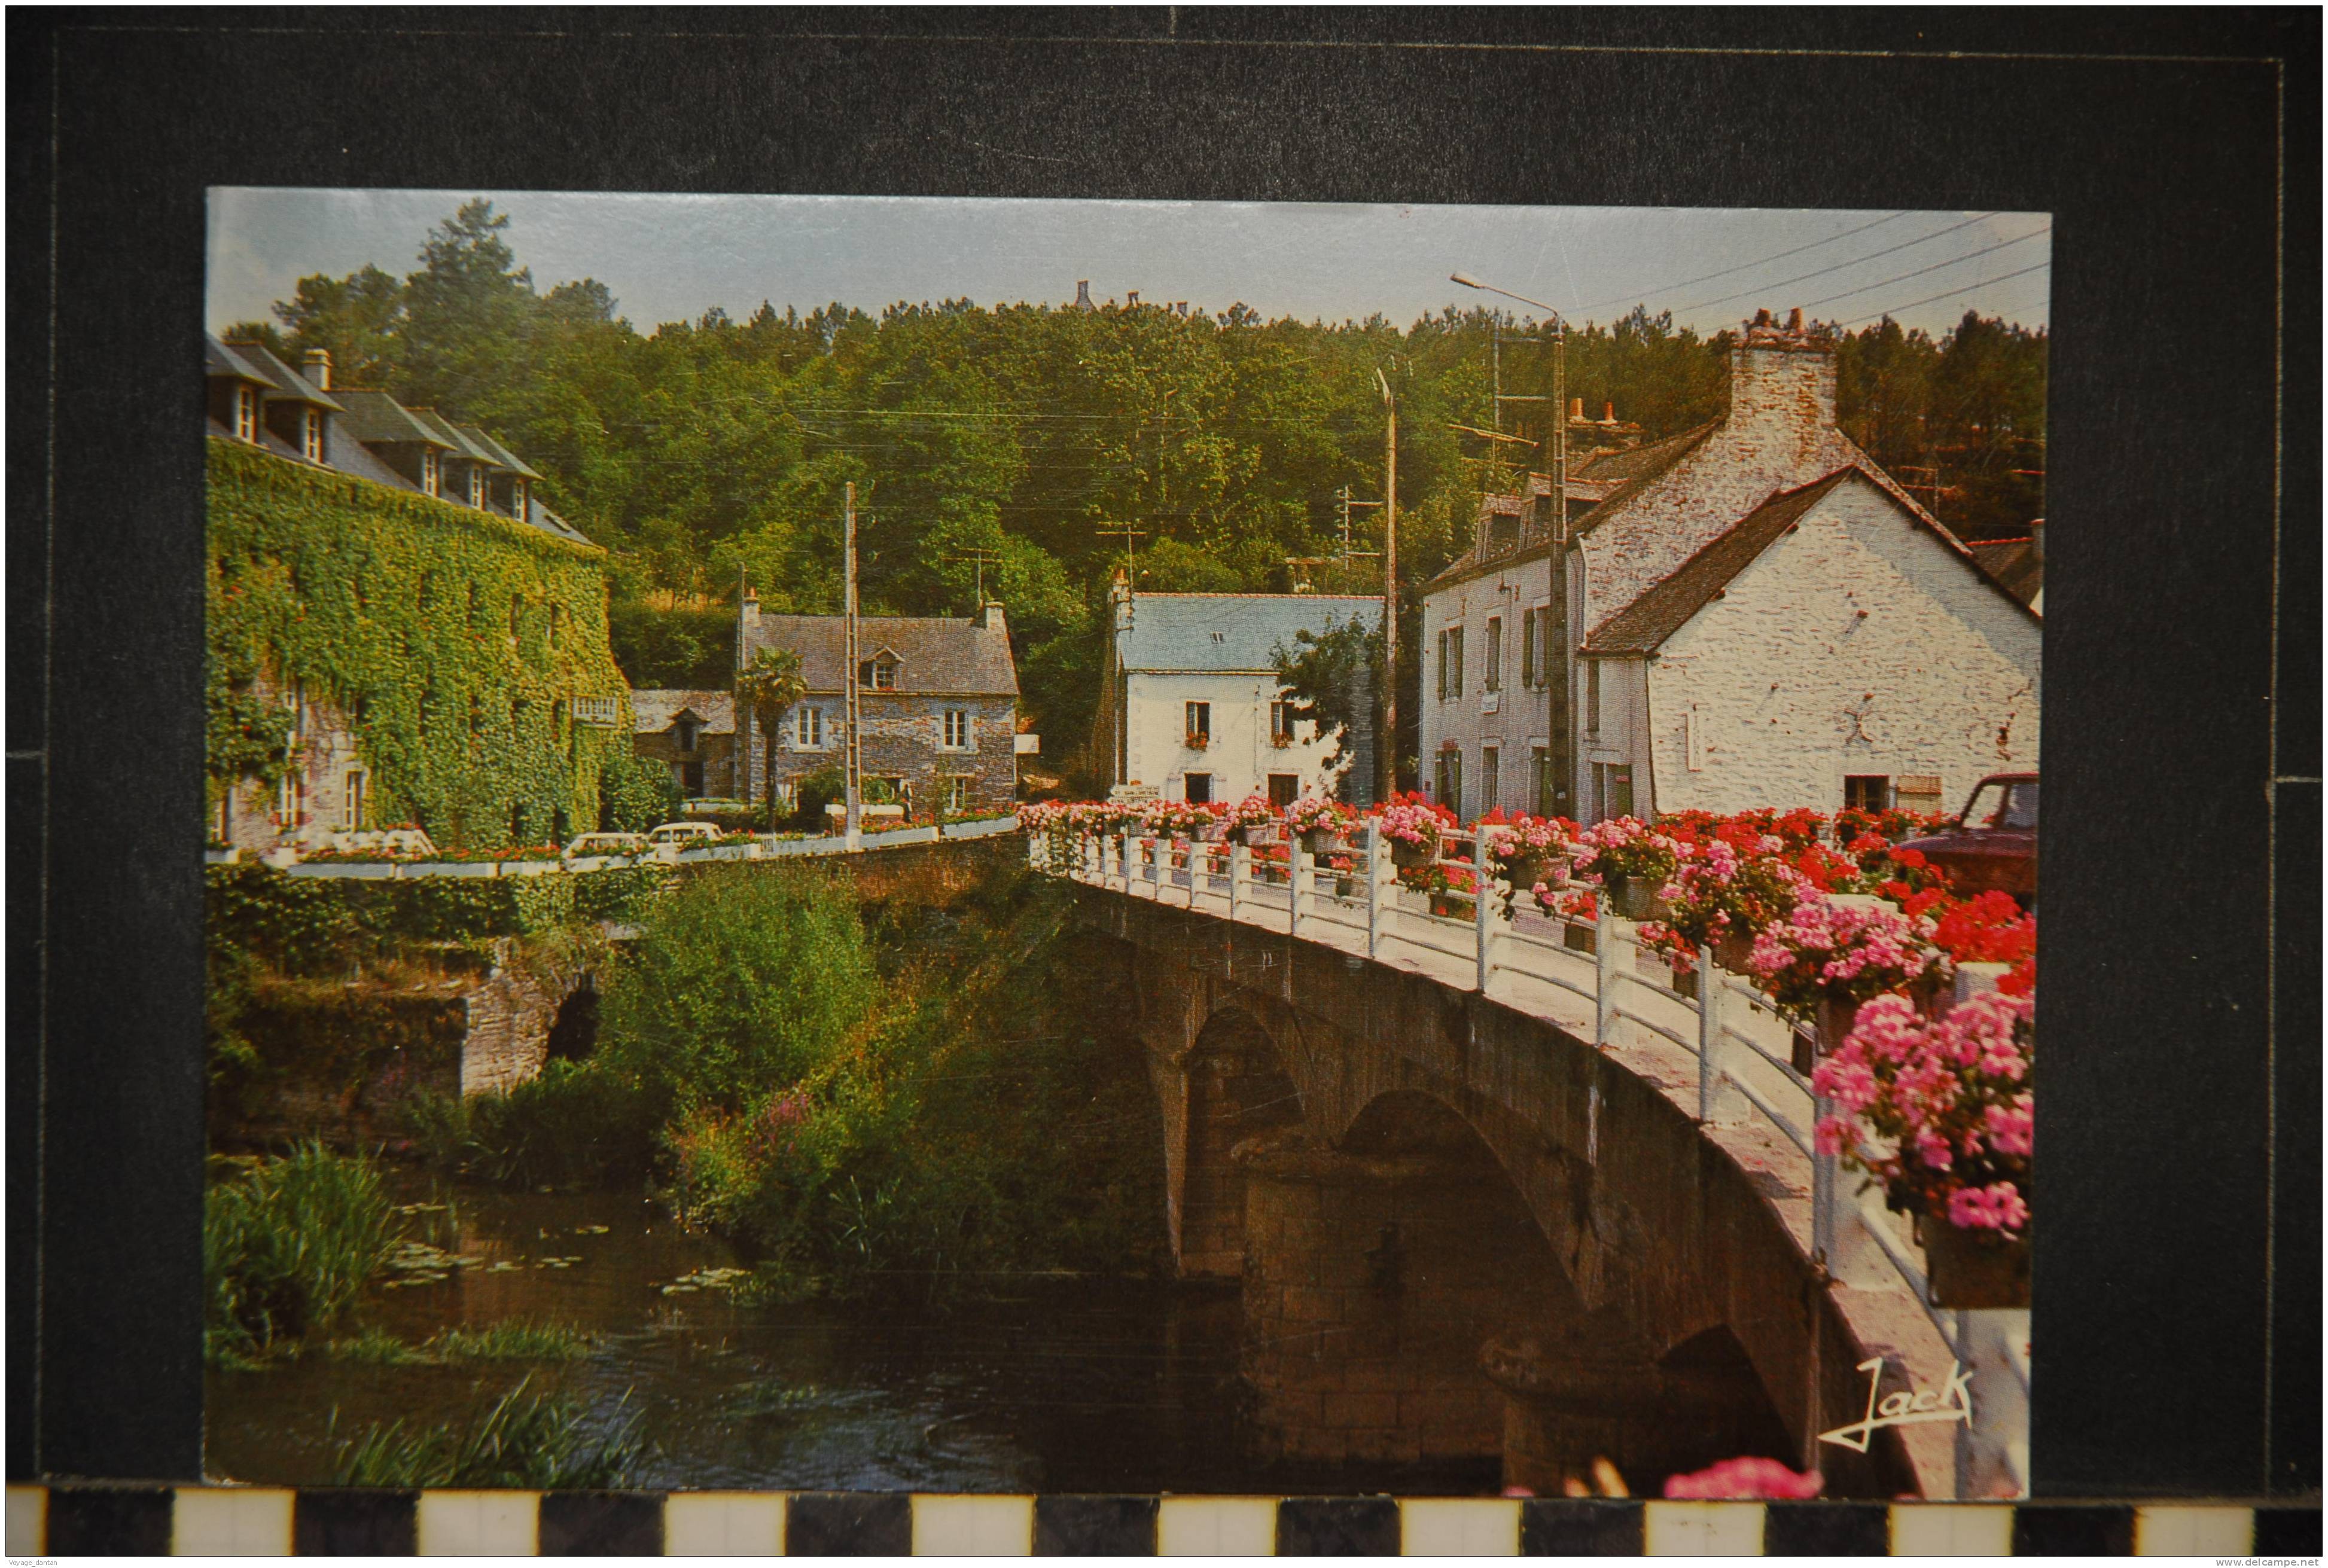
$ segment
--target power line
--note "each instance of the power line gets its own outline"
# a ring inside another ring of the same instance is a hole
[[[1621,304],[1639,302],[1733,273],[1749,269],[1838,241],[1907,215],[1905,209],[1834,235],[1751,261],[1723,268],[1691,278],[1659,286],[1638,296],[1629,295],[1575,307],[1578,313]]]
[[[1890,285],[1983,257],[2037,237],[2046,230],[2032,230],[2028,234],[1888,278],[1804,304],[1806,310],[1843,298],[1884,287]]]
[[[1975,292],[1990,286],[2050,268],[2050,259],[1996,277],[1985,279],[1962,287],[1947,291],[1915,301],[1889,307],[1876,314],[1837,324],[1841,326],[1855,326],[1924,305]]]
[[[1680,315],[1784,287],[1915,247],[1997,216],[1998,212],[1991,211],[1978,214],[1957,223],[1911,240],[1787,279],[1758,286],[1727,296],[1674,308],[1675,314]]]

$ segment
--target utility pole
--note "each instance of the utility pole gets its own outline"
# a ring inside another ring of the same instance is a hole
[[[1565,388],[1565,318],[1555,315],[1554,326],[1553,390],[1554,426],[1553,453],[1552,489],[1554,506],[1554,540],[1563,546],[1566,540],[1568,529],[1567,471],[1568,467],[1569,411]]]
[[[1395,399],[1386,377],[1377,369],[1376,377],[1386,410],[1385,441],[1384,642],[1383,732],[1377,738],[1378,752],[1377,773],[1383,784],[1379,798],[1386,802],[1395,793],[1397,713],[1395,697],[1397,621],[1396,540],[1396,481],[1397,410]]]
[[[1382,506],[1383,502],[1354,500],[1351,485],[1346,484],[1337,492],[1339,506],[1342,563],[1347,567],[1356,559],[1375,557],[1381,552],[1356,550],[1354,546],[1352,512],[1356,510]]]
[[[861,848],[861,791],[859,740],[860,712],[859,656],[859,616],[855,487],[851,481],[845,485],[844,517],[844,849],[852,852]]]
[[[1139,537],[1143,537],[1146,530],[1138,529],[1132,522],[1103,525],[1094,530],[1101,537],[1122,537],[1125,544],[1126,608],[1127,624],[1131,612],[1131,602],[1136,594],[1136,565],[1133,541]]]

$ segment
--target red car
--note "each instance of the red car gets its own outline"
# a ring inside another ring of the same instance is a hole
[[[1915,850],[1948,873],[1956,893],[1967,897],[1993,889],[2008,892],[2027,907],[2035,906],[2037,885],[2038,774],[1996,774],[1981,780],[1954,825],[1940,833],[1908,841],[1900,847]]]

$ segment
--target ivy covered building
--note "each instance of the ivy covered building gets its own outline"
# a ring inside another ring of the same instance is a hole
[[[211,840],[250,850],[322,845],[335,831],[417,824],[444,846],[482,850],[551,841],[615,818],[655,815],[663,789],[633,761],[628,694],[608,643],[604,550],[545,507],[533,492],[540,475],[484,432],[374,390],[333,387],[328,355],[311,351],[298,371],[258,344],[209,340],[206,346],[209,790]]]

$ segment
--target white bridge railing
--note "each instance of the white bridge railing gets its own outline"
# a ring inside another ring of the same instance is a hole
[[[1703,948],[1694,969],[1677,972],[1639,944],[1637,924],[1613,914],[1603,897],[1590,922],[1539,912],[1529,891],[1497,879],[1485,831],[1442,843],[1436,860],[1458,886],[1428,894],[1398,881],[1390,840],[1373,822],[1333,836],[1320,853],[1285,834],[1268,846],[1141,833],[1030,833],[1029,859],[1039,869],[1092,886],[1264,927],[1422,973],[1545,1019],[1601,1048],[1667,1044],[1694,1064],[1698,1121],[1716,1128],[1759,1122],[1775,1129],[1809,1166],[1810,1258],[1835,1283],[1861,1290],[1906,1290],[1920,1306],[1949,1353],[1975,1372],[1976,1416],[1957,1444],[1958,1496],[1986,1492],[1991,1476],[2026,1492],[2027,1313],[1949,1311],[1930,1305],[1922,1255],[1898,1217],[1816,1148],[1814,1128],[1833,1109],[1795,1066],[1795,1026],[1750,981],[1719,967]],[[1485,867],[1487,897],[1461,889]]]

